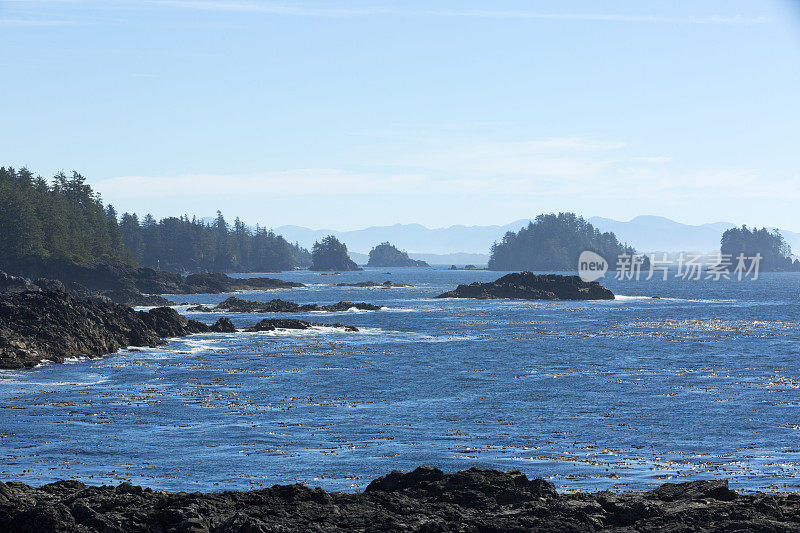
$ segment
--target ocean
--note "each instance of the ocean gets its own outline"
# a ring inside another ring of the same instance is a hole
[[[249,300],[285,299],[301,303],[368,302],[385,306],[381,311],[283,314],[185,313],[208,324],[226,315],[241,329],[271,315],[356,325],[359,333],[320,327],[311,330],[199,335],[171,340],[158,348],[132,348],[98,359],[81,359],[26,371],[0,371],[0,479],[39,485],[59,479],[77,479],[89,484],[129,482],[164,490],[213,491],[298,483],[341,491],[361,491],[372,478],[426,464],[450,472],[475,466],[519,471],[553,481],[560,490],[646,490],[667,482],[726,477],[734,490],[800,491],[800,274],[762,273],[756,281],[616,280],[610,272],[602,282],[619,296],[613,301],[572,302],[432,299],[460,283],[494,280],[505,273],[432,269],[371,269],[334,275],[305,271],[262,275],[306,283],[308,288],[236,293]],[[408,283],[411,287],[385,289],[340,287],[335,284],[367,281]],[[214,305],[231,294],[167,296],[175,301]]]

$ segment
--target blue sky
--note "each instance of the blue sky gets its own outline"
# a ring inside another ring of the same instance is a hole
[[[0,0],[0,64],[5,78],[0,87],[0,164],[23,165],[44,175],[77,169],[118,209],[163,216],[185,214],[207,216],[220,209],[229,217],[270,226],[289,224],[344,229],[415,221],[430,226],[504,223],[545,212],[565,210],[625,220],[641,214],[663,215],[686,223],[726,221],[800,229],[800,14],[796,1],[783,0],[415,2],[130,1]]]

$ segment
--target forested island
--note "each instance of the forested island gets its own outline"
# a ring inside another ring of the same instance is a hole
[[[792,250],[778,230],[770,231],[765,228],[757,228],[749,229],[744,225],[739,228],[732,228],[725,231],[721,239],[720,253],[726,256],[730,261],[730,270],[735,269],[740,255],[745,258],[745,269],[750,267],[754,257],[758,254],[762,257],[758,266],[760,271],[790,271],[795,272],[800,271],[800,260],[792,258]]]
[[[317,271],[344,271],[361,270],[355,262],[351,260],[348,254],[346,245],[342,243],[333,235],[330,235],[315,243],[312,250],[312,263],[310,269]]]
[[[397,248],[388,242],[383,242],[375,247],[370,251],[367,266],[372,267],[429,267],[428,263],[424,261],[411,259],[405,251],[401,251]]]
[[[513,271],[518,270],[545,271],[573,271],[577,268],[579,255],[584,251],[593,251],[603,257],[613,266],[620,254],[636,254],[632,247],[620,243],[615,235],[610,232],[602,233],[581,217],[570,212],[557,214],[541,214],[526,227],[521,228],[518,232],[507,232],[500,243],[494,243],[488,265],[489,270]]]

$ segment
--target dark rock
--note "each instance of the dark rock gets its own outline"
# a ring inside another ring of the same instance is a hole
[[[272,278],[232,278],[223,273],[202,273],[198,274],[192,274],[185,277],[185,285],[180,292],[185,293],[213,293],[230,292],[238,290],[259,290],[303,287],[303,283],[289,282]]]
[[[215,309],[199,304],[187,308],[187,311],[198,312],[211,312]],[[183,304],[181,305],[185,305],[187,304]]]
[[[11,293],[16,292],[37,291],[41,289],[38,286],[26,278],[16,276],[0,271],[0,292]]]
[[[283,313],[319,311],[347,311],[353,308],[373,311],[381,309],[381,306],[370,304],[364,302],[358,303],[341,301],[335,304],[324,305],[312,304],[305,304],[301,305],[294,302],[285,301],[280,299],[274,299],[267,302],[260,302],[245,300],[235,297],[230,297],[225,300],[216,306],[216,309],[233,312]]]
[[[553,484],[541,478],[529,479],[521,472],[504,472],[476,468],[447,475],[436,468],[422,467],[408,473],[394,472],[371,482],[363,493],[335,493],[298,485],[280,486],[244,492],[194,493],[173,493],[144,489],[125,483],[118,486],[87,487],[76,481],[63,481],[36,488],[17,482],[0,483],[0,523],[4,532],[32,531],[173,531],[246,532],[265,531],[543,531],[800,531],[800,499],[795,493],[745,494],[717,499],[718,482],[697,482],[668,485],[650,492],[556,494]]]
[[[296,319],[263,319],[253,326],[244,329],[249,332],[264,331],[273,331],[277,329],[309,329],[314,326],[320,326],[340,328],[346,331],[355,332],[360,331],[355,326],[351,326],[338,323],[322,323],[312,322]]]
[[[358,303],[345,301],[340,301],[339,303],[318,306],[318,310],[322,311],[337,312],[349,311],[349,310],[354,308],[359,310],[374,311],[382,310],[382,306],[362,302]]]
[[[218,319],[216,323],[210,326],[210,331],[222,333],[234,333],[238,331],[231,320],[225,317],[223,317]]]
[[[169,307],[159,307],[146,312],[137,312],[128,307],[106,301],[92,300],[78,300],[62,292],[44,291],[0,294],[0,368],[9,369],[30,368],[45,360],[60,363],[66,358],[80,356],[99,357],[129,346],[156,346],[164,342],[161,338],[181,336],[208,331],[236,331],[228,319],[221,319],[213,326],[185,318]]]
[[[601,300],[614,299],[613,293],[597,282],[585,282],[577,276],[565,276],[553,274],[535,274],[526,270],[525,272],[508,274],[493,282],[477,282],[467,285],[460,285],[454,290],[441,294],[436,298],[461,298],[494,299],[501,298],[535,300]]]
[[[139,267],[117,261],[96,261],[81,263],[65,261],[51,261],[32,260],[6,265],[6,270],[11,273],[32,278],[40,277],[58,280],[68,287],[70,283],[78,283],[90,291],[105,291],[130,290],[147,294],[175,294],[231,292],[237,290],[253,290],[302,287],[301,283],[290,282],[269,278],[252,278],[240,279],[232,278],[223,273],[207,274],[193,274],[186,277],[176,274],[145,267]]]
[[[116,303],[132,307],[137,306],[147,307],[152,306],[164,306],[175,305],[175,303],[163,297],[156,295],[145,295],[136,290],[128,289],[114,289],[116,290],[104,291],[101,294]]]
[[[340,283],[336,286],[347,287],[378,288],[408,287],[412,286],[411,285],[400,283],[395,283],[388,280],[382,283],[370,281],[351,283]]]
[[[75,281],[68,281],[66,285],[57,279],[39,278],[32,282],[26,278],[11,275],[0,271],[0,292],[45,291],[65,292],[74,298],[81,300],[91,299],[108,302],[112,302],[128,306],[155,306],[174,305],[174,303],[160,296],[152,295],[144,295],[135,288],[125,287],[107,290],[101,289],[90,289]]]
[[[649,497],[665,501],[691,500],[708,498],[725,501],[731,501],[737,498],[737,494],[728,488],[728,480],[716,480],[712,481],[696,481],[676,484],[668,483],[656,489],[645,494]]]

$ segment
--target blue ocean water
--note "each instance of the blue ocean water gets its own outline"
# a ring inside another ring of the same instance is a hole
[[[800,274],[762,274],[757,281],[614,280],[609,273],[603,283],[620,296],[612,302],[554,302],[438,300],[431,297],[462,283],[493,280],[504,273],[423,269],[375,269],[332,276],[306,271],[264,275],[309,283],[308,288],[239,293],[240,297],[255,300],[278,298],[300,302],[363,301],[385,305],[384,311],[298,314],[300,318],[357,325],[358,334],[323,328],[306,331],[195,335],[152,349],[130,349],[102,358],[0,373],[0,479],[39,484],[70,477],[92,484],[130,482],[159,489],[194,491],[249,488],[297,482],[351,492],[394,469],[409,470],[423,463],[451,471],[476,466],[513,469],[552,480],[561,490],[648,489],[667,481],[726,478],[739,490],[800,490]],[[379,289],[336,287],[336,283],[387,279],[414,287]],[[230,294],[176,296],[178,301],[214,304]],[[239,327],[252,325],[267,314],[225,314]],[[220,313],[190,313],[190,317],[212,323]]]

